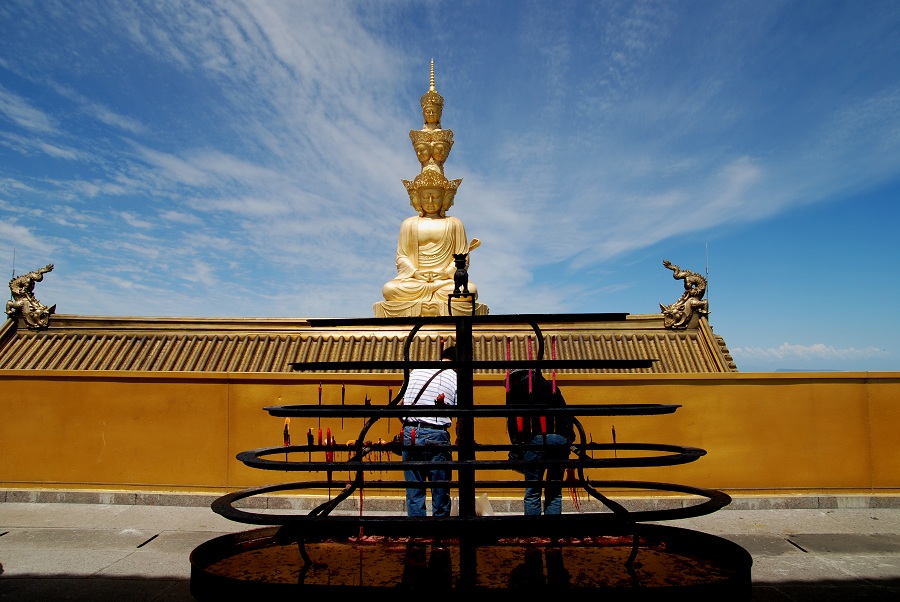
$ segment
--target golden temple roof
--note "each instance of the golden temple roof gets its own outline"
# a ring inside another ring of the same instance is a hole
[[[328,319],[246,318],[168,318],[88,316],[59,314],[53,316],[48,329],[29,330],[21,320],[8,319],[0,331],[0,370],[172,372],[229,373],[289,373],[293,362],[402,360],[409,328],[392,324],[326,327]],[[557,359],[653,359],[652,368],[558,370],[564,372],[699,373],[737,372],[736,367],[722,338],[715,335],[704,317],[695,326],[677,330],[664,328],[662,314],[626,315],[625,320],[571,323],[555,322],[550,314],[539,325],[546,342],[544,359],[550,359],[550,342],[554,337]],[[505,360],[508,339],[512,359],[526,359],[528,338],[533,333],[527,325],[506,324],[474,329],[472,358],[482,360]],[[432,360],[438,358],[441,341],[452,345],[455,334],[452,323],[421,328],[410,345],[410,360]]]

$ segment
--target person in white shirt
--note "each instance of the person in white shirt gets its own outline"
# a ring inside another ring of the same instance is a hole
[[[447,416],[415,416],[404,420],[404,450],[401,455],[404,462],[448,462],[452,460],[451,450],[434,447],[450,445],[449,429],[453,421]],[[407,389],[404,396],[403,405],[412,406],[455,406],[457,402],[457,376],[455,370],[449,366],[443,369],[416,369],[411,372]],[[450,481],[452,470],[441,468],[416,467],[403,471],[407,483],[422,484],[429,481]],[[450,515],[451,506],[450,487],[445,485],[431,485],[432,517],[446,517]],[[406,494],[407,514],[411,517],[426,517],[426,486],[407,487]],[[441,361],[452,362],[456,359],[455,347],[450,346],[442,351]]]

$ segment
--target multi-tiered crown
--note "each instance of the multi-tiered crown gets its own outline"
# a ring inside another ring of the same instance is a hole
[[[445,191],[440,216],[452,205],[457,190],[462,180],[458,179],[450,181],[444,175],[444,164],[449,155],[453,145],[453,132],[449,129],[442,129],[440,121],[445,100],[437,91],[435,86],[434,63],[433,58],[431,64],[429,89],[421,98],[424,122],[422,130],[410,130],[409,136],[421,166],[421,172],[413,181],[402,180],[410,198],[411,205],[423,216],[422,209],[418,201],[418,190],[428,188],[437,188]]]

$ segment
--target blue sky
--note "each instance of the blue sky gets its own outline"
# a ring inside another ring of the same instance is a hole
[[[399,224],[412,213],[402,182],[420,171],[407,132],[422,126],[419,98],[427,89],[430,59],[435,59],[437,89],[445,99],[442,125],[453,130],[455,145],[444,169],[448,178],[464,178],[452,211],[483,244],[471,256],[470,276],[492,313],[603,312],[655,313],[683,292],[662,260],[709,276],[710,325],[725,339],[741,371],[809,370],[900,371],[900,319],[896,317],[900,164],[900,3],[893,1],[428,2],[170,1],[130,2],[0,2],[0,267],[20,274],[52,262],[56,268],[35,289],[38,299],[66,314],[157,316],[369,317],[385,282],[392,279]]]

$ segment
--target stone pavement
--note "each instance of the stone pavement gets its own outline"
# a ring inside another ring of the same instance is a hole
[[[50,503],[9,501],[0,503],[0,600],[140,600],[191,601],[189,553],[198,545],[217,536],[254,528],[224,519],[205,506],[172,506],[112,503]],[[744,547],[752,556],[753,601],[900,600],[900,509],[891,507],[788,509],[725,509],[708,516],[665,523],[724,537]]]

